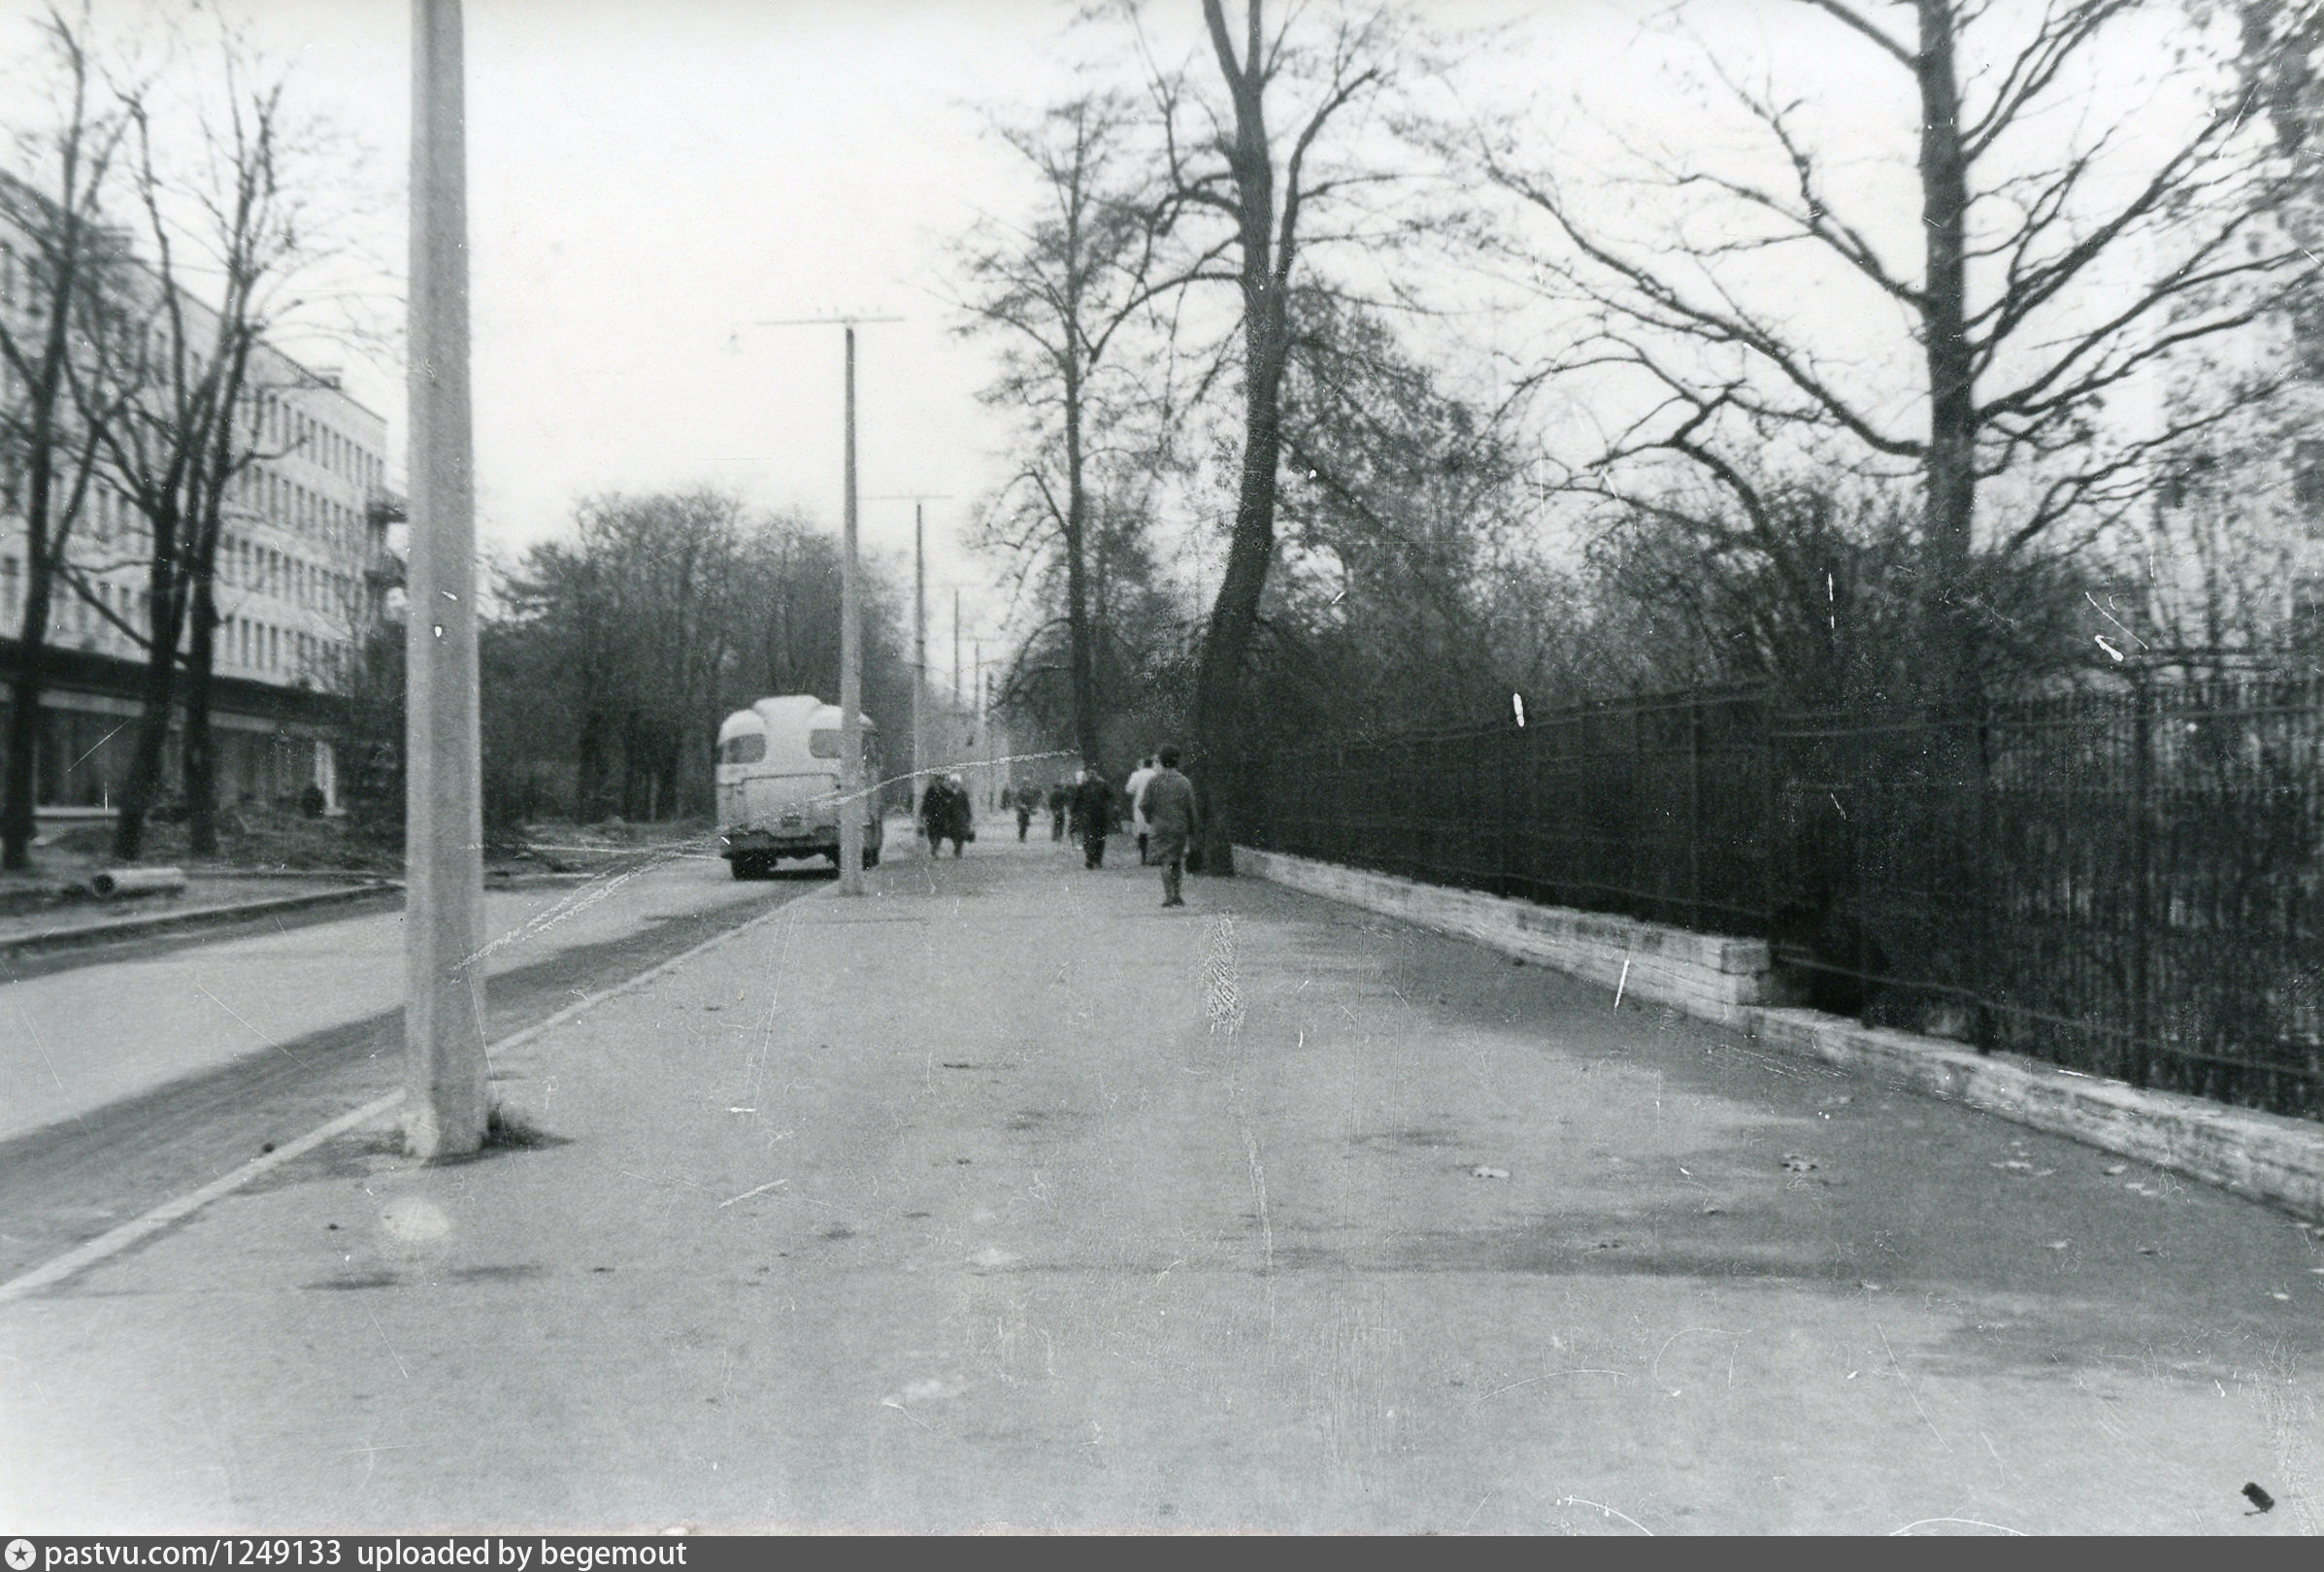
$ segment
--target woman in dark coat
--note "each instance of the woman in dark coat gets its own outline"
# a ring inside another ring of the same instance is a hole
[[[930,782],[922,797],[921,810],[922,832],[928,840],[931,856],[940,854],[943,841],[953,839],[956,857],[960,854],[961,843],[967,832],[965,825],[971,808],[955,778],[938,777]]]
[[[941,834],[952,841],[954,857],[962,856],[965,841],[974,838],[974,798],[960,776],[955,773],[946,778],[948,792],[946,815]]]
[[[1094,869],[1102,867],[1107,838],[1112,828],[1116,815],[1114,790],[1100,774],[1085,768],[1080,773],[1071,798],[1071,812],[1074,834],[1083,847],[1086,867]]]

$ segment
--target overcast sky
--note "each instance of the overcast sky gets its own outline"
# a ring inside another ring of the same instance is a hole
[[[1014,163],[980,127],[977,105],[1043,106],[1070,84],[1069,59],[1120,30],[1065,35],[1080,0],[468,0],[468,84],[480,520],[485,541],[508,552],[561,528],[577,497],[603,490],[718,483],[764,503],[803,506],[836,528],[841,499],[841,339],[836,327],[755,327],[761,320],[848,313],[906,318],[860,330],[860,477],[866,497],[931,491],[932,582],[942,589],[993,575],[952,547],[954,528],[975,498],[1002,480],[1006,425],[975,397],[991,372],[987,347],[958,339],[946,296],[946,247],[979,211],[1020,212],[1032,195]],[[1668,7],[1640,0],[1420,0],[1421,15],[1447,27],[1524,16],[1525,29],[1473,62],[1462,96],[1470,109],[1581,92],[1639,127],[1680,143],[1706,135],[1671,89],[1668,62],[1696,55],[1648,24]],[[408,0],[224,0],[249,17],[254,42],[296,66],[297,89],[373,152],[363,182],[379,193],[368,240],[400,270],[408,105]],[[1813,85],[1830,124],[1864,128],[1863,160],[1910,151],[1905,81],[1826,17],[1783,0],[1710,0],[1687,12],[1718,56],[1766,64]],[[388,417],[400,453],[404,392],[392,362],[316,349],[309,358],[345,363],[350,391]],[[910,558],[911,504],[872,500],[864,509],[866,547]],[[1194,24],[1196,0],[1152,0],[1158,28]],[[149,0],[93,0],[100,18],[133,17]],[[0,0],[17,49],[29,0]],[[986,599],[982,619],[995,631],[1001,603]],[[1586,165],[1593,151],[1578,138],[1566,147]]]
[[[1006,168],[979,133],[972,103],[1001,90],[1039,102],[1057,84],[1055,38],[1068,11],[1046,0],[895,3],[815,0],[470,0],[468,84],[480,523],[486,540],[511,549],[560,528],[577,497],[602,490],[716,483],[767,503],[801,505],[836,528],[841,500],[842,341],[837,327],[757,328],[761,320],[855,313],[907,318],[859,331],[859,475],[864,495],[949,493],[930,506],[934,583],[982,579],[988,570],[950,550],[953,522],[994,477],[1000,427],[975,401],[986,374],[982,351],[955,340],[940,285],[943,247],[981,203],[1012,200]],[[392,184],[403,170],[408,120],[408,8],[403,0],[247,0],[256,38],[300,65],[301,81],[376,149]],[[866,548],[910,552],[910,503],[865,503]],[[349,366],[351,387],[403,424],[396,368]]]

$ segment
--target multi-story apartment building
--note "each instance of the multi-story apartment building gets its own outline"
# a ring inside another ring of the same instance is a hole
[[[334,807],[340,797],[333,699],[345,688],[363,639],[379,616],[387,517],[384,419],[347,394],[333,373],[310,368],[261,344],[248,377],[256,456],[230,487],[218,552],[212,718],[218,753],[218,803],[296,803],[315,786]],[[49,628],[50,685],[43,697],[36,777],[42,819],[104,817],[120,789],[136,729],[144,652],[121,623],[144,630],[147,528],[125,497],[99,479],[92,486],[73,534],[70,555],[86,593],[57,585]],[[18,655],[25,580],[25,526],[13,476],[0,461],[0,684],[12,677]],[[0,231],[0,311],[17,309],[22,252]],[[0,379],[0,396],[19,396],[11,380]],[[174,755],[165,781],[177,780]]]

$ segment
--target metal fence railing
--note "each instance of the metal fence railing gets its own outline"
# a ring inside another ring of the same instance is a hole
[[[2324,1119],[2324,685],[2311,678],[2243,676],[2204,682],[2147,678],[2124,687],[1997,705],[1973,720],[1776,712],[1758,689],[1713,690],[1556,712],[1514,725],[1359,739],[1279,752],[1253,762],[1238,805],[1239,837],[1255,846],[1539,901],[1771,940],[1803,994],[1823,1007],[2223,1101]]]

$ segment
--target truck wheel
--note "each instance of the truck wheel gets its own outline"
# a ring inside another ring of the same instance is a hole
[[[880,849],[876,847],[866,847],[863,852],[863,866],[867,869],[877,867],[880,859]]]

